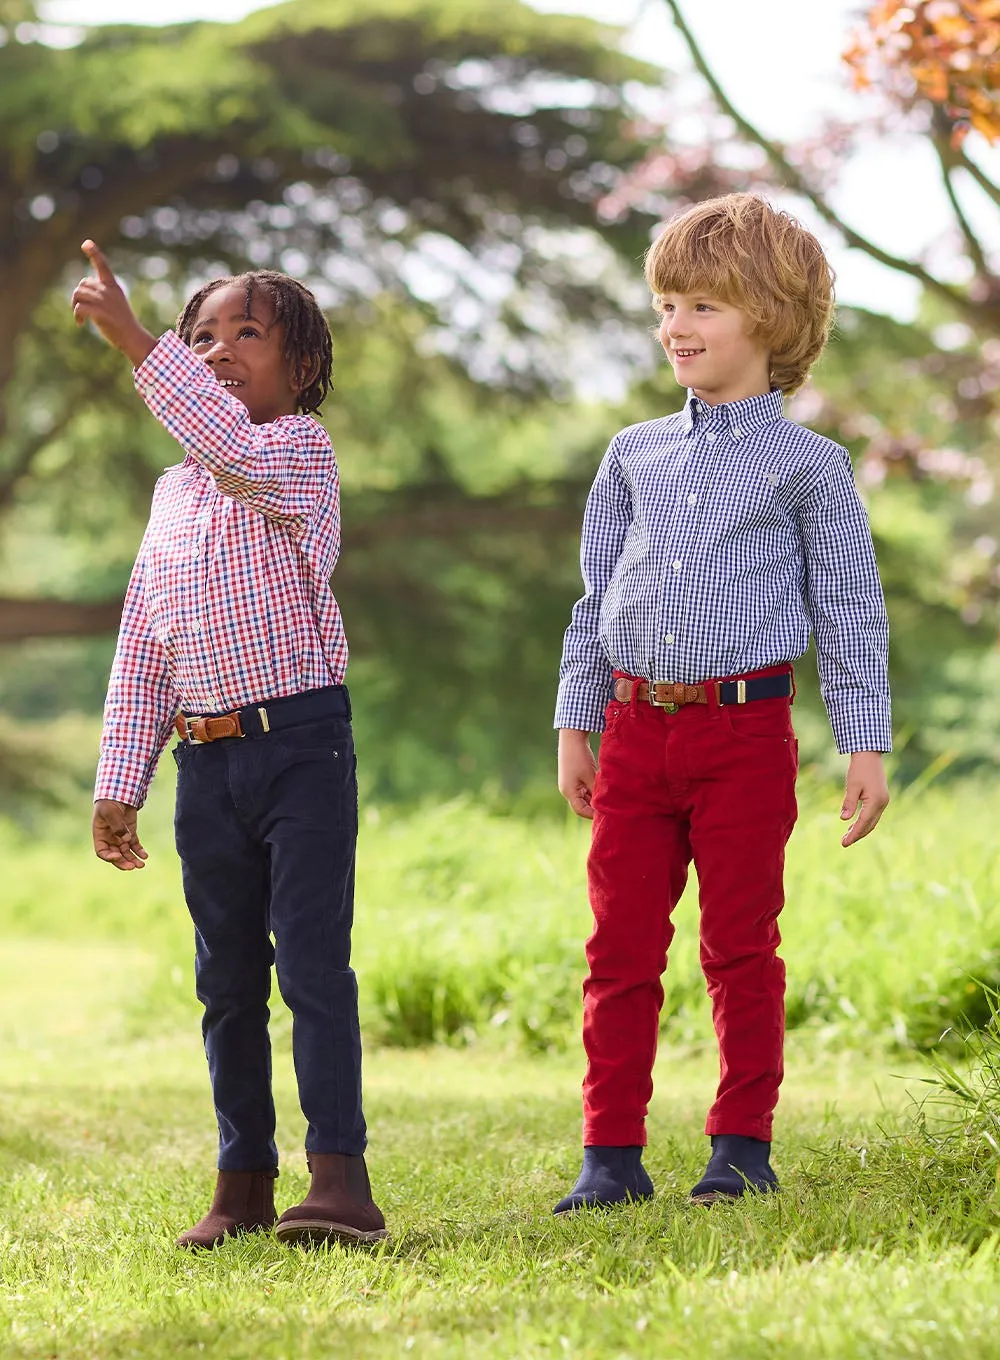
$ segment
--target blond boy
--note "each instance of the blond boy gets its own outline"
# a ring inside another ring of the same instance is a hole
[[[772,1119],[783,1071],[784,964],[777,955],[785,846],[796,818],[797,747],[791,722],[793,664],[815,637],[823,696],[839,751],[850,755],[842,819],[855,819],[841,841],[848,847],[872,831],[889,799],[881,753],[890,749],[886,614],[866,514],[855,490],[847,451],[784,417],[783,397],[799,388],[827,342],[833,311],[832,274],[819,243],[798,222],[754,195],[737,194],[700,204],[670,221],[647,255],[646,274],[660,318],[659,339],[687,398],[682,412],[627,428],[613,439],[597,474],[585,512],[581,557],[585,589],[566,632],[555,724],[559,731],[559,788],[575,811],[595,822],[587,875],[594,920],[584,989],[584,1165],[576,1185],[556,1206],[556,1214],[648,1197],[654,1190],[641,1161],[672,915],[693,861],[699,877],[701,954],[720,1052],[720,1083],[705,1126],[713,1147],[705,1174],[690,1193],[699,1203],[778,1187],[770,1162]],[[603,731],[598,768],[589,741],[594,731]]]

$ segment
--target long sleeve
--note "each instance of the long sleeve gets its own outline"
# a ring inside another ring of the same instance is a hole
[[[602,604],[632,520],[632,499],[618,459],[615,441],[611,443],[597,473],[586,505],[581,542],[581,567],[585,592],[575,605],[565,634],[554,727],[600,732],[604,724],[604,710],[610,695],[612,670],[600,640],[600,619]]]
[[[254,425],[244,405],[221,387],[210,370],[173,332],[166,332],[135,374],[135,385],[152,413],[179,444],[211,474],[219,490],[298,535],[302,533],[317,501],[337,471],[333,451],[325,429],[310,416],[291,415],[263,425]]]
[[[849,455],[839,446],[823,479],[799,513],[806,573],[806,598],[817,649],[821,689],[839,752],[891,751],[891,716],[888,677],[888,622],[867,516],[854,484]]]
[[[126,594],[120,631],[105,704],[102,736],[94,799],[112,799],[141,808],[161,754],[168,741],[178,706],[178,698],[169,674],[165,653],[153,634],[145,607],[143,583],[143,551],[141,547]]]

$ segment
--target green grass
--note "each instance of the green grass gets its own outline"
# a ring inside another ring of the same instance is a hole
[[[554,1221],[548,1210],[578,1169],[577,1063],[562,1057],[483,1057],[474,1050],[373,1051],[367,1067],[372,1177],[394,1233],[390,1246],[368,1253],[288,1250],[267,1237],[234,1242],[209,1257],[177,1253],[172,1237],[203,1211],[211,1187],[214,1137],[201,1056],[192,1035],[128,1044],[117,1038],[105,987],[116,968],[101,970],[96,951],[85,960],[89,979],[55,1009],[31,1010],[33,1040],[5,1058],[0,1281],[1,1354],[26,1360],[209,1355],[235,1357],[539,1356],[993,1356],[1000,1303],[1000,1210],[996,1195],[996,1159],[961,1145],[938,1148],[910,1120],[908,1084],[868,1061],[792,1044],[776,1161],[785,1187],[781,1197],[704,1211],[684,1198],[705,1157],[700,1121],[714,1078],[711,1061],[667,1051],[660,1060],[648,1163],[659,1191],[653,1202],[612,1215]],[[277,1060],[282,1203],[292,1202],[306,1187],[288,1053],[282,1045]],[[64,955],[51,960],[52,989],[66,982]]]
[[[176,1253],[172,1238],[204,1210],[213,1180],[215,1134],[190,985],[190,943],[165,823],[169,789],[161,787],[147,819],[152,860],[143,875],[117,875],[91,860],[82,830],[51,822],[44,835],[3,832],[8,873],[0,895],[0,1356],[5,1360],[111,1360],[131,1356],[285,1360],[416,1355],[521,1360],[537,1357],[774,1357],[995,1357],[1000,1316],[1000,1157],[976,1125],[946,1133],[947,1110],[918,1110],[930,1071],[913,1042],[981,992],[969,975],[988,979],[1000,934],[995,791],[933,787],[898,800],[872,842],[841,852],[835,794],[810,789],[789,865],[785,952],[796,1014],[774,1154],[784,1193],[764,1200],[697,1210],[685,1198],[707,1155],[701,1123],[715,1084],[715,1055],[695,957],[693,902],[683,905],[646,1158],[658,1195],[618,1214],[554,1220],[549,1210],[578,1171],[580,1063],[575,1035],[586,908],[583,881],[586,828],[559,821],[522,821],[463,804],[368,820],[363,835],[357,935],[367,1040],[366,1081],[373,1182],[394,1234],[389,1246],[367,1253],[290,1251],[267,1237],[233,1242],[209,1257]],[[274,1020],[282,1206],[305,1191],[301,1122],[292,1085],[287,1016]]]
[[[574,820],[502,816],[465,801],[404,813],[366,808],[360,841],[355,960],[361,981],[364,1028],[372,1041],[407,1047],[443,1040],[459,1044],[489,1036],[529,1052],[563,1050],[576,1043],[584,941],[589,929],[584,870],[588,827]],[[981,983],[1000,982],[1000,790],[995,786],[937,786],[900,793],[874,837],[846,852],[840,847],[839,792],[804,783],[800,823],[789,849],[783,930],[788,968],[788,1024],[812,1031],[827,1043],[929,1046],[965,1012],[977,1020],[989,1014]],[[138,1038],[193,1020],[191,937],[169,833],[170,775],[160,780],[142,826],[152,858],[143,872],[116,876],[89,853],[85,808],[76,823],[49,821],[44,840],[0,825],[0,854],[18,870],[0,889],[0,928],[4,938],[54,936],[63,940],[126,940],[139,952],[128,966],[143,975],[142,987],[133,988],[125,1025]],[[691,887],[679,908],[663,1018],[671,1041],[701,1042],[710,1031],[698,958],[695,890]]]

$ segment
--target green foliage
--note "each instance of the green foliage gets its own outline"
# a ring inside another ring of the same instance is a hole
[[[457,801],[406,814],[376,807],[363,795],[354,956],[361,983],[362,1015],[370,1042],[408,1047],[434,1042],[477,1044],[489,1040],[533,1052],[576,1046],[584,941],[591,928],[584,873],[588,827],[560,816],[555,788],[520,815]],[[800,824],[789,848],[782,928],[788,965],[787,1022],[834,1046],[876,1042],[923,1049],[934,1046],[945,1029],[981,1015],[984,984],[1000,984],[1000,856],[992,830],[1000,813],[996,793],[984,786],[930,784],[898,795],[873,837],[847,853],[840,848],[837,791],[806,782],[801,792]],[[190,973],[190,933],[169,833],[171,764],[168,760],[143,817],[143,838],[152,858],[143,872],[119,876],[94,859],[87,843],[87,799],[79,797],[76,824],[63,832],[47,817],[48,842],[7,827],[0,844],[19,871],[0,894],[0,928],[7,939],[51,936],[82,941],[134,940],[152,953],[147,983],[129,1002],[131,1032],[149,1037],[195,1014]],[[698,959],[696,891],[691,887],[678,910],[663,1012],[664,1034],[676,1043],[710,1041],[711,1027]],[[85,762],[89,744],[77,734],[77,759]],[[365,750],[360,746],[360,770],[365,783]],[[279,1006],[279,1031],[289,1022]]]
[[[593,229],[593,201],[642,150],[630,137],[624,82],[654,74],[615,51],[610,30],[519,5],[382,0],[376,6],[296,0],[234,24],[96,28],[69,53],[17,42],[0,49],[0,111],[9,113],[11,188],[12,269],[41,231],[59,235],[44,256],[47,281],[21,334],[0,456],[0,514],[5,510],[0,589],[101,601],[122,591],[155,476],[176,450],[138,403],[119,357],[68,325],[63,288],[50,286],[89,211],[107,213],[112,251],[150,325],[169,325],[192,278],[253,259],[305,271],[329,304],[336,342],[336,390],[325,412],[343,468],[344,547],[334,581],[352,649],[350,674],[372,790],[385,799],[493,788],[513,791],[549,777],[553,743],[550,722],[561,637],[579,586],[577,539],[586,491],[608,439],[621,426],[677,409],[681,394],[644,340],[637,258],[648,223],[639,215],[608,237],[627,257],[631,280]],[[951,775],[996,758],[1000,745],[994,714],[996,604],[995,504],[974,493],[993,463],[992,359],[969,344],[944,352],[934,341],[942,316],[930,308],[915,326],[845,308],[834,343],[792,413],[851,448],[870,509],[892,622],[892,684],[904,779],[938,758]],[[19,720],[97,705],[113,644],[34,642],[0,656],[0,700]],[[805,761],[829,772],[837,766],[808,657],[800,668],[799,726]],[[583,339],[634,380],[621,402],[586,401],[572,390]],[[51,220],[28,223],[25,205],[48,192],[56,206]],[[419,257],[426,272],[437,259],[436,292],[409,271]],[[946,473],[924,454],[954,448]],[[92,191],[80,179],[87,167],[104,177]],[[128,63],[130,83],[110,79]]]
[[[996,987],[979,983],[979,1015],[970,1016],[959,1026],[955,1035],[961,1042],[958,1059],[951,1056],[943,1047],[932,1055],[933,1074],[926,1079],[932,1089],[925,1103],[935,1130],[943,1129],[948,1135],[977,1150],[985,1143],[994,1154],[1000,1155],[1000,994]]]
[[[0,200],[0,286],[9,304],[0,318],[0,512],[7,511],[0,571],[7,592],[112,601],[123,586],[154,476],[176,452],[137,403],[120,359],[70,326],[61,273],[84,233],[101,237],[149,325],[168,325],[196,275],[267,262],[305,274],[334,309],[339,391],[328,413],[345,469],[345,554],[336,582],[350,625],[357,681],[394,709],[406,695],[407,722],[399,744],[382,752],[382,787],[401,795],[428,787],[420,763],[435,765],[432,785],[448,789],[494,776],[512,786],[527,778],[551,737],[525,675],[549,678],[575,576],[573,539],[586,481],[575,460],[595,444],[589,413],[540,396],[546,382],[566,390],[564,358],[554,358],[571,330],[621,315],[621,302],[593,284],[595,269],[608,273],[610,253],[594,229],[594,199],[643,150],[632,131],[624,83],[661,80],[659,72],[616,51],[613,31],[584,20],[539,14],[527,5],[386,0],[374,5],[295,2],[235,23],[97,27],[69,52],[19,40],[0,48]],[[55,674],[26,694],[26,661],[14,653],[0,668],[2,700],[20,716],[42,717],[59,700]],[[73,694],[95,691],[111,657],[68,643]],[[453,360],[441,353],[460,303],[467,309]],[[615,235],[631,256],[642,246],[644,226],[637,221]],[[415,291],[433,268],[438,293],[417,302]],[[510,724],[529,733],[522,749],[509,741]],[[549,549],[556,529],[567,551],[560,560]]]

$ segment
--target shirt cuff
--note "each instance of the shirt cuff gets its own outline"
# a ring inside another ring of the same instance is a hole
[[[581,687],[566,679],[559,686],[554,722],[554,728],[582,730],[590,732],[602,732],[605,726],[604,715],[606,706],[610,698],[609,688],[597,689]]]
[[[889,703],[846,699],[827,702],[827,710],[839,754],[845,755],[863,751],[873,751],[887,753],[892,750],[891,711]]]
[[[105,769],[99,766],[94,791],[94,801],[107,799],[140,808],[145,804],[155,767],[155,763],[152,769],[132,763],[128,763]]]

